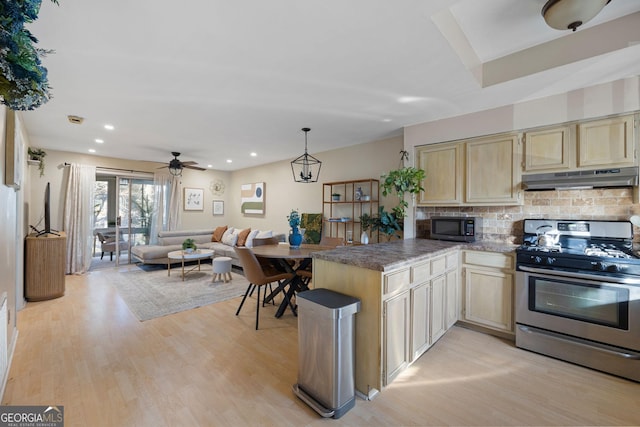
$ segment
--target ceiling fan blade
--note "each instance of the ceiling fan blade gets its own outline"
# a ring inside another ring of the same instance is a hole
[[[163,166],[156,169],[159,169],[168,168],[168,165]]]
[[[195,165],[198,163],[194,161],[187,161],[185,162],[181,162],[183,166],[186,165]]]
[[[186,164],[190,162],[185,162],[187,163],[183,163],[183,167],[195,170],[204,171],[207,169],[197,166]],[[193,163],[195,163],[194,161]]]

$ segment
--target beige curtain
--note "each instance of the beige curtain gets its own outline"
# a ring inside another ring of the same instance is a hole
[[[181,214],[181,203],[182,199],[181,194],[181,182],[180,177],[175,177],[174,175],[171,185],[171,189],[169,203],[169,213],[168,220],[167,224],[168,230],[176,230],[179,228],[181,220],[180,216]]]
[[[174,193],[179,194],[179,190],[173,188],[179,184],[179,178],[173,176],[165,173],[154,173],[154,193],[155,208],[152,214],[150,236],[150,244],[157,244],[158,234],[161,231],[177,229],[177,225],[180,220],[176,217],[180,212],[180,198],[175,196]],[[173,206],[177,204],[177,209]]]
[[[92,259],[93,237],[93,220],[94,216],[93,207],[96,170],[95,166],[71,164],[69,170],[64,211],[64,229],[67,235],[66,274],[82,274],[89,270]]]

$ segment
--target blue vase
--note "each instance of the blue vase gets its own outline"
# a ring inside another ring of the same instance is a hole
[[[303,238],[302,234],[299,231],[298,227],[293,227],[289,235],[289,243],[291,248],[299,248],[302,242]]]

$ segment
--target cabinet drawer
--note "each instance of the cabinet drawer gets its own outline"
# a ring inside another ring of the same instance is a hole
[[[392,294],[401,290],[405,288],[408,288],[411,282],[410,271],[408,268],[399,271],[388,274],[384,276],[384,294]]]
[[[433,276],[437,276],[443,274],[446,270],[446,256],[442,256],[431,260],[431,273]]]
[[[411,267],[411,283],[419,284],[428,281],[431,275],[431,267],[430,260],[422,263],[415,265]]]
[[[501,253],[478,251],[463,251],[463,264],[472,264],[480,266],[505,269],[513,269],[513,256]]]

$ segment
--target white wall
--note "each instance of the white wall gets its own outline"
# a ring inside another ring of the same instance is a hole
[[[245,228],[271,229],[278,232],[287,232],[288,228],[286,217],[292,209],[310,213],[322,212],[322,182],[367,178],[379,179],[381,174],[398,167],[403,141],[401,136],[390,139],[363,144],[342,149],[312,154],[323,162],[319,183],[303,184],[294,182],[289,161],[279,162],[233,172],[183,170],[182,187],[204,188],[204,211],[181,211],[181,229],[215,228],[219,224]],[[45,165],[45,175],[40,178],[37,166],[30,166],[28,172],[31,183],[28,211],[28,224],[42,228],[43,200],[46,183],[51,182],[51,222],[54,229],[62,230],[65,188],[68,170],[63,163],[77,163],[136,171],[155,172],[162,163],[133,161],[50,150],[46,150]],[[264,215],[244,215],[240,213],[240,185],[254,182],[265,182],[265,198],[266,206]],[[224,204],[224,216],[212,216],[212,200],[222,200]],[[224,194],[216,197],[210,187],[216,180],[223,180],[225,187]],[[392,199],[388,207],[396,203]]]
[[[17,336],[16,321],[16,311],[22,307],[23,301],[23,260],[25,231],[23,225],[22,207],[25,189],[29,186],[25,181],[19,191],[5,185],[5,158],[6,142],[5,138],[6,126],[6,114],[7,110],[4,105],[0,105],[0,293],[7,292],[7,304],[9,319],[9,324],[0,327],[7,327],[7,341],[10,345],[9,352],[13,347]],[[22,170],[24,178],[24,165],[18,165]],[[0,372],[0,382],[3,376]]]

